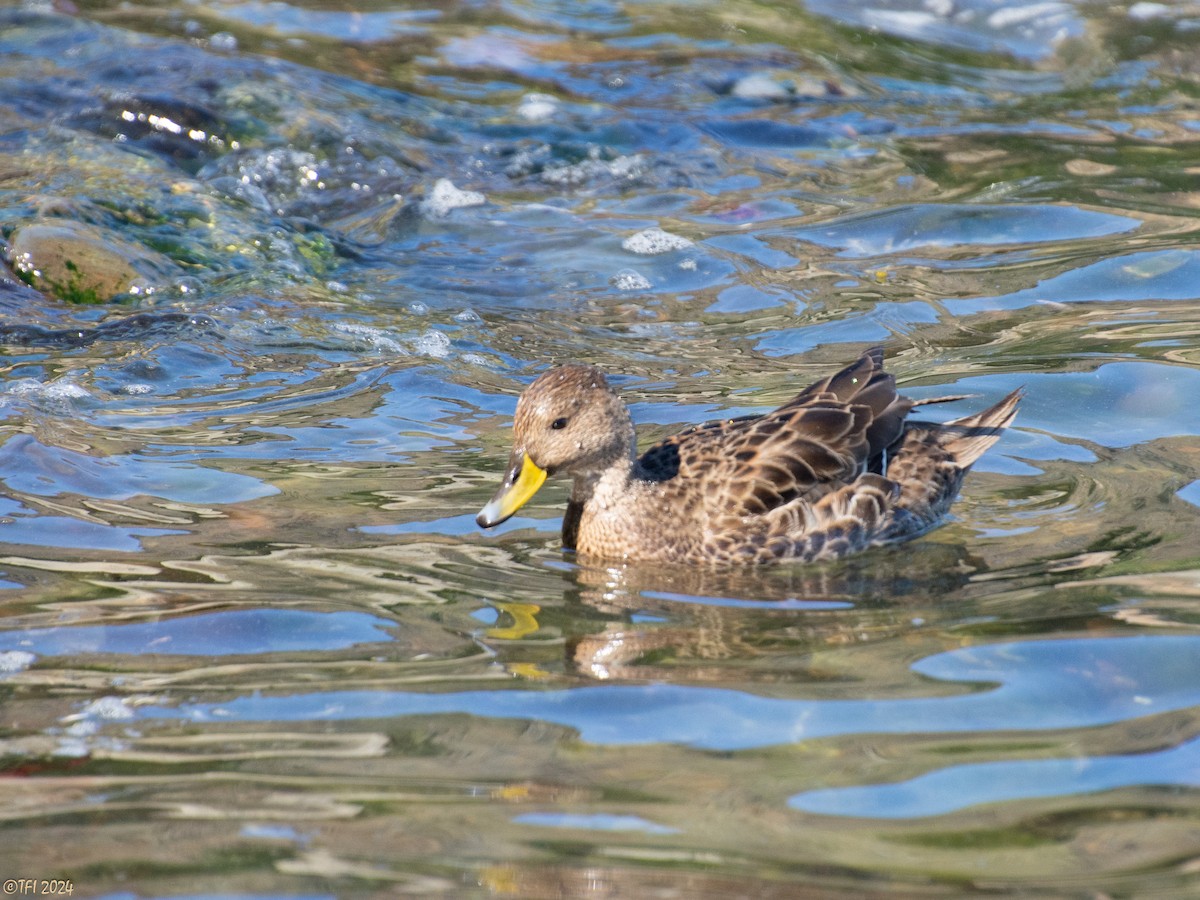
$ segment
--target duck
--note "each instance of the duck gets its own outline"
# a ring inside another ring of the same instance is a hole
[[[783,561],[812,562],[838,559],[870,548],[908,540],[929,531],[945,517],[970,468],[1014,421],[1022,391],[1017,389],[986,410],[939,424],[908,419],[915,407],[966,399],[962,394],[915,401],[898,393],[894,376],[884,369],[884,349],[873,346],[841,370],[814,383],[772,412],[709,422],[686,429],[638,453],[636,433],[628,407],[596,366],[572,363],[547,368],[521,393],[514,414],[512,448],[500,487],[476,517],[480,528],[495,527],[524,506],[550,476],[570,479],[571,489],[562,525],[562,544],[587,561],[697,565],[744,565]]]

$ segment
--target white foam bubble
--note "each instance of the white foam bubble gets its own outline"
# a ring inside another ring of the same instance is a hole
[[[29,668],[36,660],[36,656],[33,652],[14,650],[0,652],[0,674],[13,674]]]
[[[619,272],[610,279],[610,283],[619,290],[626,291],[633,291],[646,290],[652,287],[651,282],[643,275],[633,270],[626,269]]]
[[[538,176],[544,183],[560,186],[573,186],[604,177],[627,181],[633,181],[641,177],[645,170],[645,160],[640,154],[622,155],[610,160],[603,159],[599,148],[592,147],[587,158],[573,164],[561,165],[547,165]],[[517,175],[525,168],[536,168],[537,154],[518,154],[508,169]]]
[[[91,718],[87,719],[83,719],[72,722],[65,730],[66,735],[75,738],[85,738],[93,736],[99,732],[100,728],[99,724],[96,719]]]
[[[72,737],[63,737],[58,739],[53,750],[53,755],[57,757],[74,758],[81,758],[89,756],[92,751],[86,741]]]
[[[46,383],[32,378],[23,378],[12,382],[4,386],[3,392],[22,398],[42,398],[57,401],[61,401],[85,398],[89,396],[88,391],[73,381],[62,379]]]
[[[376,349],[394,353],[403,353],[406,349],[401,343],[380,329],[360,323],[346,322],[334,323],[334,330]]]
[[[97,699],[88,704],[82,711],[83,716],[112,721],[127,720],[134,718],[133,707],[128,699],[114,696],[105,696]]]
[[[1066,14],[1069,9],[1065,4],[1058,2],[1045,2],[1047,3],[1019,4],[1005,7],[992,12],[988,17],[987,22],[990,27],[997,29],[1021,25],[1040,19],[1055,18]]]
[[[1165,4],[1152,2],[1136,2],[1128,9],[1128,16],[1137,21],[1143,21],[1158,18],[1167,18],[1171,13],[1171,7]]]
[[[673,234],[657,227],[652,227],[636,233],[626,238],[622,243],[623,249],[641,255],[655,255],[694,246],[694,242],[688,238]]]
[[[485,195],[480,192],[459,189],[448,179],[439,179],[435,184],[421,204],[421,210],[431,217],[442,217],[447,215],[454,209],[484,205],[487,201]]]
[[[740,79],[732,86],[730,94],[738,99],[749,100],[767,100],[776,101],[786,99],[791,96],[791,92],[786,85],[782,84],[769,74],[762,72],[748,74]]]
[[[418,353],[440,359],[449,356],[451,349],[451,342],[449,337],[442,332],[432,329],[417,337],[414,343],[414,349]]]
[[[534,93],[523,96],[517,108],[517,115],[528,121],[539,122],[550,119],[557,113],[559,106],[557,99],[550,95]]]

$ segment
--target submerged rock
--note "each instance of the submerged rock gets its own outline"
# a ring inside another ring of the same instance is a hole
[[[87,304],[103,303],[123,294],[142,291],[153,292],[146,286],[162,282],[175,274],[175,266],[169,259],[142,246],[129,243],[98,227],[66,220],[36,222],[22,226],[14,232],[10,240],[11,265],[18,276],[34,288],[68,302]]]
[[[232,129],[216,112],[201,104],[166,95],[141,95],[122,92],[77,112],[67,119],[72,125],[89,130],[127,146],[135,146],[160,157],[167,158],[187,171],[194,172],[207,162],[239,147],[238,141],[231,135]]]

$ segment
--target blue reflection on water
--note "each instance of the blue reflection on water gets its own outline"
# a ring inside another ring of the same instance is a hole
[[[0,540],[3,544],[101,550],[121,552],[137,552],[143,548],[140,538],[186,533],[181,530],[145,527],[113,526],[65,516],[39,515],[29,508],[8,497],[0,496]]]
[[[276,2],[257,2],[232,3],[222,6],[222,15],[230,19],[268,28],[283,35],[320,35],[323,39],[344,41],[350,43],[370,43],[389,40],[402,36],[426,33],[420,24],[438,19],[443,13],[438,10],[401,10],[369,11],[356,9],[352,15],[340,10],[326,10],[306,9],[301,6]]]
[[[907,818],[935,816],[979,804],[1027,798],[1072,795],[1143,785],[1200,787],[1200,740],[1194,739],[1180,746],[1154,753],[1061,759],[994,762],[950,767],[896,784],[870,785],[804,792],[789,799],[789,806],[808,812],[829,815],[881,818]]]
[[[351,612],[322,613],[287,609],[253,609],[210,613],[129,624],[28,629],[0,632],[0,649],[29,651],[41,656],[68,656],[81,653],[148,654],[215,656],[340,649],[363,643],[377,643],[394,639],[384,630],[395,626],[393,622],[363,613]]]
[[[757,608],[775,610],[797,610],[814,611],[848,609],[853,608],[854,604],[847,601],[823,600],[812,600],[793,598],[778,600],[759,600],[697,595],[665,591],[643,590],[640,595],[649,598],[683,603],[736,608]]]
[[[1200,252],[1177,249],[1140,252],[1101,260],[1090,265],[1072,269],[1029,288],[998,297],[953,298],[945,300],[945,306],[958,317],[986,310],[1006,309],[1011,310],[1046,302],[1072,302],[1174,300],[1195,300],[1200,294]]]
[[[98,456],[40,443],[33,435],[16,434],[0,445],[0,477],[8,490],[40,496],[57,496],[74,493],[90,497],[123,500],[138,496],[155,496],[183,503],[211,504],[247,501],[278,493],[278,489],[253,477],[193,464],[200,454],[175,450],[169,456],[157,457],[152,452]]]
[[[993,53],[1000,47],[1017,57],[1032,60],[1044,58],[1067,36],[1077,36],[1085,30],[1085,24],[1071,4],[1056,2],[1033,4],[1009,4],[986,0],[958,0],[951,8],[952,14],[937,9],[937,5],[930,3],[919,4],[897,0],[876,0],[870,3],[847,3],[842,0],[807,0],[805,6],[811,11],[871,30],[914,39],[938,46],[957,47]]]
[[[456,536],[481,534],[481,530],[476,521],[476,512],[438,519],[413,521],[384,525],[357,526],[356,530],[365,534],[402,535],[407,534],[425,535],[436,534]],[[555,533],[561,529],[561,518],[536,519],[519,515],[491,528],[486,533],[494,535],[521,530],[533,530],[542,532]],[[495,483],[499,487],[499,474]]]
[[[790,232],[791,237],[825,246],[840,248],[842,257],[871,257],[928,247],[949,247],[967,245],[1027,244],[1042,241],[1060,241],[1068,237],[1084,238],[1104,236],[1132,230],[1138,227],[1139,221],[1132,217],[1059,206],[959,204],[919,204],[857,214]]]
[[[245,696],[218,704],[201,703],[139,708],[141,718],[242,721],[298,721],[314,719],[358,719],[453,713],[547,721],[576,729],[584,740],[598,744],[676,743],[704,749],[733,750],[795,742],[829,736],[865,733],[932,733],[1054,729],[1096,726],[1186,708],[1200,703],[1200,636],[1136,636],[1006,643],[952,651],[920,661],[913,667],[918,673],[941,682],[976,683],[980,689],[952,696],[881,700],[816,700],[763,697],[732,690],[671,685],[608,685],[566,690],[504,690],[427,694],[392,691],[338,691],[277,696]]]
[[[658,824],[637,816],[605,814],[579,814],[548,812],[534,812],[516,816],[512,819],[514,823],[547,827],[611,831],[635,831],[652,834],[677,834],[678,829]]]
[[[1200,390],[1200,372],[1186,367],[1138,361],[1109,363],[1097,366],[1094,370],[1051,375],[1036,373],[1023,374],[1019,379],[988,376],[965,378],[955,382],[955,387],[965,391],[996,390],[995,385],[1023,385],[1028,390],[1020,411],[1020,427],[1055,434],[1061,447],[1066,445],[1062,438],[1079,438],[1109,447],[1126,447],[1183,434],[1200,434],[1200,407],[1194,401]]]
[[[1176,496],[1195,506],[1200,506],[1200,480],[1189,483],[1176,492]]]

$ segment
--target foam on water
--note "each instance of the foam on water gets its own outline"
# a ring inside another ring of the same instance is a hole
[[[657,255],[694,246],[694,242],[687,238],[666,231],[657,227],[641,230],[621,241],[623,249],[639,255]]]
[[[615,274],[610,280],[615,289],[622,291],[630,292],[650,290],[653,284],[642,274],[634,270],[626,269]]]
[[[428,215],[436,218],[449,215],[453,210],[483,205],[488,201],[482,192],[458,189],[449,179],[442,178],[437,181],[421,204],[422,210]]]

